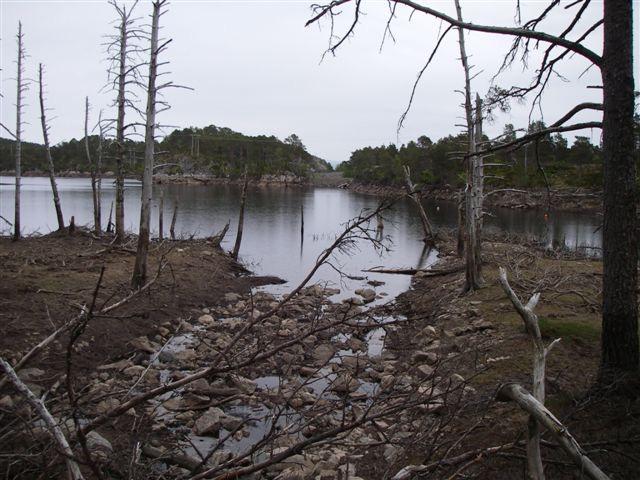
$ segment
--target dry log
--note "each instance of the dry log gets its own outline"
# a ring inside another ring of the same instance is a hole
[[[212,237],[211,236],[211,241],[214,247],[219,247],[224,239],[229,228],[230,222],[231,221],[228,221],[221,231],[216,234]]]
[[[540,402],[520,385],[516,384],[506,384],[501,387],[498,392],[498,400],[505,401],[514,401],[524,410],[534,417],[538,423],[546,428],[552,436],[568,454],[580,469],[580,471],[585,473],[588,477],[594,480],[609,480],[609,477],[596,466],[585,454],[581,447],[563,424]]]
[[[423,277],[430,277],[441,276],[459,272],[463,270],[464,266],[457,266],[449,269],[426,269],[406,268],[388,269],[375,267],[370,269],[362,270],[363,272],[374,273],[397,274],[414,275],[421,272]]]

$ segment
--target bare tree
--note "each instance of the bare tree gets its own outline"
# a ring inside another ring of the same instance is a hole
[[[412,181],[410,167],[404,164],[403,169],[405,178],[405,182],[407,190],[407,195],[414,201],[420,217],[424,235],[424,242],[430,245],[435,245],[435,238],[432,226],[421,202],[420,195]]]
[[[20,212],[21,163],[21,138],[23,122],[22,119],[22,113],[24,94],[27,90],[28,86],[23,79],[24,70],[25,52],[23,42],[22,24],[19,21],[17,37],[18,48],[17,63],[17,79],[16,102],[16,127],[14,135],[16,141],[15,156],[15,192],[14,229],[13,240],[19,240],[21,235]]]
[[[240,203],[240,210],[236,238],[234,246],[232,253],[232,258],[237,260],[243,235],[244,213],[247,194],[248,180],[248,173],[247,166],[245,166],[243,184]]]
[[[97,161],[94,163],[91,156],[90,149],[90,145],[88,133],[89,109],[90,108],[88,95],[85,99],[84,139],[86,156],[91,170],[91,180],[93,204],[94,226],[94,231],[96,235],[101,235],[101,211],[100,184]],[[100,143],[98,148],[101,148]]]
[[[168,41],[159,46],[159,22],[165,0],[158,0],[153,2],[153,8],[149,54],[150,54],[147,94],[147,99],[145,133],[145,163],[143,177],[140,222],[137,251],[131,286],[135,289],[141,288],[146,281],[147,269],[147,261],[150,237],[150,209],[152,196],[153,182],[152,184],[155,150],[156,108],[156,98],[158,91],[156,84],[158,73],[158,56],[166,47]]]
[[[42,64],[40,62],[38,70],[39,100],[41,115],[41,124],[47,161],[49,177],[52,190],[54,203],[58,225],[58,230],[62,231],[65,227],[55,175],[55,169],[50,149],[49,136],[48,138],[49,127],[46,118],[46,110],[44,102],[44,93],[43,70]]]
[[[489,146],[474,154],[481,155],[527,144],[550,133],[575,131],[587,128],[602,128],[604,166],[603,287],[603,319],[601,379],[607,379],[618,373],[638,372],[640,361],[638,334],[637,284],[638,244],[636,225],[637,186],[635,182],[636,170],[634,159],[634,86],[632,56],[632,2],[604,0],[604,15],[578,33],[585,11],[592,5],[590,1],[573,2],[566,7],[574,11],[566,28],[558,34],[541,30],[544,21],[552,12],[560,8],[560,2],[554,0],[536,17],[512,27],[480,24],[462,21],[432,7],[410,0],[389,0],[391,14],[389,22],[395,17],[397,7],[407,7],[413,12],[442,21],[447,25],[416,82],[416,84],[435,55],[445,36],[454,28],[483,33],[511,37],[514,42],[505,57],[501,71],[511,66],[519,58],[527,68],[528,53],[534,48],[544,48],[541,61],[530,85],[507,88],[501,97],[523,99],[530,94],[534,96],[533,106],[539,105],[542,96],[559,63],[569,55],[573,55],[587,62],[587,68],[597,67],[602,75],[603,104],[587,102],[576,105],[550,127],[497,146]],[[328,16],[332,26],[328,51],[334,53],[354,31],[362,12],[362,0],[338,0],[314,7],[314,15],[306,24],[310,25]],[[347,3],[355,5],[353,19],[343,35],[335,35],[333,19]],[[603,110],[603,121],[569,122],[576,114],[586,110]],[[603,51],[600,55],[586,46],[585,40],[601,28],[603,29]],[[519,1],[515,5],[519,13]]]
[[[482,157],[476,154],[478,147],[478,142],[482,141],[482,111],[479,96],[476,100],[475,117],[472,102],[471,77],[464,35],[464,29],[458,27],[460,57],[463,68],[465,81],[464,96],[464,104],[468,143],[467,147],[469,155],[466,160],[467,179],[465,189],[464,241],[466,266],[464,292],[473,291],[481,287],[483,283],[481,272],[482,261],[481,252],[483,189],[483,176]],[[460,0],[455,0],[455,4],[458,21],[463,22]]]
[[[136,26],[137,19],[132,16],[138,0],[136,0],[128,9],[126,4],[119,6],[115,0],[110,0],[111,5],[116,9],[118,17],[117,34],[107,37],[111,40],[107,47],[107,53],[111,64],[108,70],[109,79],[113,81],[113,87],[116,92],[115,106],[117,110],[115,138],[117,151],[116,156],[116,191],[115,212],[116,242],[123,242],[125,235],[124,210],[124,166],[126,162],[126,149],[125,142],[128,130],[135,124],[125,124],[125,116],[128,108],[136,108],[130,98],[131,92],[129,87],[141,84],[138,70],[140,65],[135,57],[139,52],[139,47],[132,42],[140,38],[141,33]]]

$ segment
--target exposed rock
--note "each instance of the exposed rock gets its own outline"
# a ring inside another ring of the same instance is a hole
[[[239,294],[231,292],[232,293],[226,293],[224,296],[224,300],[228,303],[233,303],[238,301],[242,298]]]
[[[210,326],[214,324],[216,322],[215,321],[212,315],[208,314],[204,314],[199,317],[197,321],[202,325],[206,326]]]
[[[432,365],[436,363],[438,359],[438,355],[436,353],[432,352],[420,351],[416,351],[412,356],[412,362],[417,363],[425,363],[428,365]]]
[[[89,432],[86,436],[87,446],[89,450],[93,453],[97,453],[99,457],[104,458],[108,457],[113,451],[113,447],[111,443],[105,438],[94,430]]]
[[[356,294],[361,296],[363,299],[365,303],[369,303],[375,300],[376,294],[374,290],[369,288],[365,288],[363,289],[359,289],[355,290]]]
[[[36,367],[26,368],[22,369],[17,372],[18,377],[24,382],[35,380],[39,377],[43,376],[46,372]]]
[[[358,389],[359,385],[359,381],[350,375],[342,374],[337,377],[332,383],[330,387],[332,391],[339,393],[347,393],[352,392]]]
[[[434,368],[429,365],[425,364],[417,366],[416,368],[418,376],[422,379],[426,379],[431,377],[432,376],[434,372]]]
[[[238,427],[243,423],[242,419],[226,414],[219,408],[215,407],[210,407],[194,422],[193,432],[197,435],[206,435],[211,434],[216,435],[221,428],[232,430]]]
[[[385,285],[385,282],[383,281],[373,280],[369,280],[367,283],[372,286],[375,287]]]
[[[146,336],[140,336],[130,341],[129,343],[134,349],[142,351],[148,353],[152,354],[156,352],[157,348],[158,347],[154,346]]]
[[[120,401],[115,398],[110,398],[100,401],[96,407],[96,412],[99,414],[103,414],[120,406]]]
[[[138,377],[145,371],[145,367],[139,365],[135,365],[127,368],[123,371],[124,374],[130,377]]]
[[[335,352],[333,347],[329,345],[325,344],[321,344],[314,349],[313,354],[313,358],[317,364],[324,364],[328,362],[333,356]]]
[[[12,409],[14,406],[14,402],[11,396],[10,395],[6,395],[1,398],[0,399],[0,408],[7,409]]]

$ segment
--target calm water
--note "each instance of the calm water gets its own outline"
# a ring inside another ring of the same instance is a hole
[[[322,250],[332,243],[342,224],[366,208],[376,208],[378,198],[331,188],[308,188],[250,187],[246,208],[244,232],[240,257],[256,273],[280,276],[290,282],[280,288],[283,292],[303,278]],[[387,246],[391,249],[381,257],[370,246],[363,243],[349,255],[338,255],[333,262],[350,275],[387,282],[376,290],[393,296],[409,287],[410,276],[365,274],[362,270],[384,264],[387,268],[402,267],[424,267],[436,261],[436,252],[423,249],[420,223],[410,202],[401,200],[386,216],[384,235],[390,237]],[[176,228],[176,235],[204,237],[219,231],[229,219],[232,223],[222,248],[229,250],[233,247],[241,189],[236,186],[204,186],[164,185],[154,187],[154,203],[152,209],[152,225],[157,233],[158,199],[160,188],[164,190],[165,207],[164,222],[167,236],[175,199],[179,199],[179,210]],[[596,215],[555,213],[545,222],[541,212],[494,208],[486,226],[543,238],[549,243],[563,244],[570,248],[587,248],[596,255],[601,244],[600,221]],[[47,178],[25,177],[22,184],[22,234],[46,233],[57,227],[49,183]],[[65,221],[73,214],[77,226],[93,222],[90,179],[60,178],[58,182]],[[127,181],[125,198],[125,222],[128,229],[134,231],[138,228],[141,186],[137,181]],[[426,202],[427,211],[436,225],[451,227],[456,225],[456,208],[452,202]],[[343,290],[341,297],[351,296],[354,289],[363,286],[366,281],[342,280],[332,268],[325,266],[319,271],[316,279],[331,282]],[[14,177],[0,177],[0,215],[13,221]],[[103,225],[106,221],[115,193],[112,180],[103,183]],[[0,218],[0,232],[8,234],[11,228]],[[301,205],[304,211],[304,237],[300,235]]]

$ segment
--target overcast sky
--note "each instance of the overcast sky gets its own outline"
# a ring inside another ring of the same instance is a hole
[[[335,163],[349,159],[351,151],[364,146],[407,142],[424,134],[435,139],[460,131],[462,96],[454,91],[464,86],[456,33],[450,33],[420,83],[412,109],[399,136],[395,129],[408,100],[413,83],[438,38],[440,23],[418,13],[409,19],[410,9],[400,7],[392,24],[395,42],[388,39],[380,53],[380,44],[388,15],[386,1],[363,0],[365,14],[352,37],[333,55],[320,60],[329,40],[329,23],[305,27],[312,2],[292,0],[286,1],[200,1],[174,0],[163,18],[163,35],[174,39],[166,55],[174,82],[192,87],[194,91],[174,90],[166,94],[173,108],[161,115],[161,122],[182,127],[211,125],[225,126],[249,135],[266,134],[284,138],[291,133],[298,134],[310,152]],[[15,71],[17,23],[22,20],[28,57],[25,72],[35,79],[39,61],[46,65],[47,103],[52,108],[51,139],[53,143],[83,136],[84,96],[88,95],[93,106],[92,115],[95,119],[101,107],[109,117],[113,92],[100,91],[107,81],[103,35],[113,32],[114,9],[104,1],[22,1],[0,0],[1,109],[1,123],[15,127]],[[550,123],[581,101],[600,101],[600,91],[585,88],[601,82],[595,67],[579,78],[588,64],[577,56],[566,61],[559,70],[566,80],[555,79],[543,100],[544,119]],[[484,96],[510,42],[508,38],[476,33],[468,34],[467,50],[478,74],[471,87]],[[475,1],[462,2],[464,18],[474,22],[513,26],[515,1]],[[36,84],[32,84],[26,98],[24,140],[43,142],[39,124]],[[500,116],[487,129],[489,134],[500,134],[505,123],[527,126],[529,105],[515,105],[511,112]],[[527,84],[532,74],[519,64],[496,81],[500,85]],[[545,24],[547,31],[558,33],[570,22],[574,10],[562,10]],[[583,31],[601,16],[602,2],[594,2],[578,30]],[[539,12],[548,2],[522,2],[524,20]],[[352,6],[345,6],[335,32],[345,32],[352,17]],[[428,1],[429,5],[454,14],[453,1]],[[152,5],[141,1],[135,9],[147,24]],[[602,39],[600,30],[590,37],[589,45],[600,53]],[[599,142],[599,131],[582,133]],[[638,38],[636,34],[634,54],[638,59]],[[640,24],[636,7],[634,29]],[[530,66],[535,68],[535,55],[530,58]],[[576,119],[594,118],[586,114]]]

